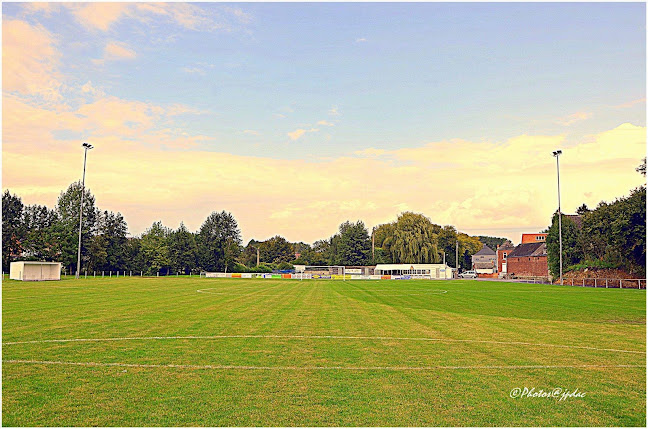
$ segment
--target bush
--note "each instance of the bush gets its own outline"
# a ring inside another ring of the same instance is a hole
[[[237,263],[236,263],[234,267],[231,270],[231,272],[238,273],[246,273],[251,271],[244,265]]]
[[[606,261],[602,260],[596,260],[592,261],[589,260],[567,267],[567,271],[571,271],[589,269],[594,268],[609,269],[613,269],[620,268],[620,264]]]
[[[273,269],[272,265],[264,263],[261,263],[260,265],[251,269],[250,268],[250,272],[261,273],[272,273]]]
[[[293,270],[294,268],[295,267],[291,264],[287,262],[282,262],[278,264],[277,269],[280,270]]]

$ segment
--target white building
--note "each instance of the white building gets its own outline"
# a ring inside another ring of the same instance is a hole
[[[25,261],[19,261],[10,263],[10,279],[16,280],[31,281],[60,280],[62,263],[57,262]]]
[[[446,264],[377,264],[374,270],[374,275],[388,276],[401,276],[413,278],[449,279],[453,279],[453,274],[454,268],[450,267]]]

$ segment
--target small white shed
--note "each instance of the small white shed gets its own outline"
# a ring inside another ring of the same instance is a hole
[[[23,261],[19,261],[10,263],[10,279],[16,280],[31,281],[60,280],[61,276],[61,268],[62,264],[59,262],[24,261]]]

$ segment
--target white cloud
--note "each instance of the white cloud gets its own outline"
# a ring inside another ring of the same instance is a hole
[[[358,38],[354,41],[357,43],[362,43],[367,41],[367,39],[365,38]]]
[[[81,87],[82,92],[86,94],[90,95],[94,97],[102,97],[106,95],[104,91],[100,89],[96,88],[91,84],[93,83],[89,81]]]
[[[109,61],[131,60],[136,58],[137,53],[126,44],[121,42],[114,42],[114,41],[107,44],[104,49],[104,54],[103,58],[99,59],[93,59],[92,62],[97,65],[102,65]]]
[[[592,113],[588,112],[577,112],[559,119],[556,122],[562,125],[567,126],[572,125],[573,123],[588,119],[592,117]]]
[[[56,40],[45,28],[39,25],[33,26],[24,21],[18,20],[3,20],[2,27],[2,79],[3,91],[16,92],[25,95],[37,95],[46,101],[53,102],[61,99],[60,90],[62,86],[62,77],[58,71],[61,56],[56,47]]]
[[[300,129],[298,129],[292,132],[289,132],[288,135],[289,136],[291,140],[295,141],[302,137],[304,134],[309,133],[317,132],[320,130],[315,128],[311,128],[310,130]]]
[[[322,120],[316,123],[319,125],[330,126],[332,126],[331,127],[335,125],[334,123],[326,121],[327,120]]]
[[[338,108],[337,106],[333,106],[329,111],[329,115],[334,116],[339,116],[340,112],[339,114]]]
[[[645,105],[646,99],[645,97],[637,99],[618,105],[612,107],[619,109],[632,107],[637,104],[644,103]]]
[[[259,136],[261,135],[258,131],[252,130],[244,130],[243,133],[246,134],[255,136]]]

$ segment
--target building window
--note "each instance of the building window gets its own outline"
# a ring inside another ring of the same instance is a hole
[[[545,237],[543,236],[537,236],[536,239],[538,241],[545,241]]]

